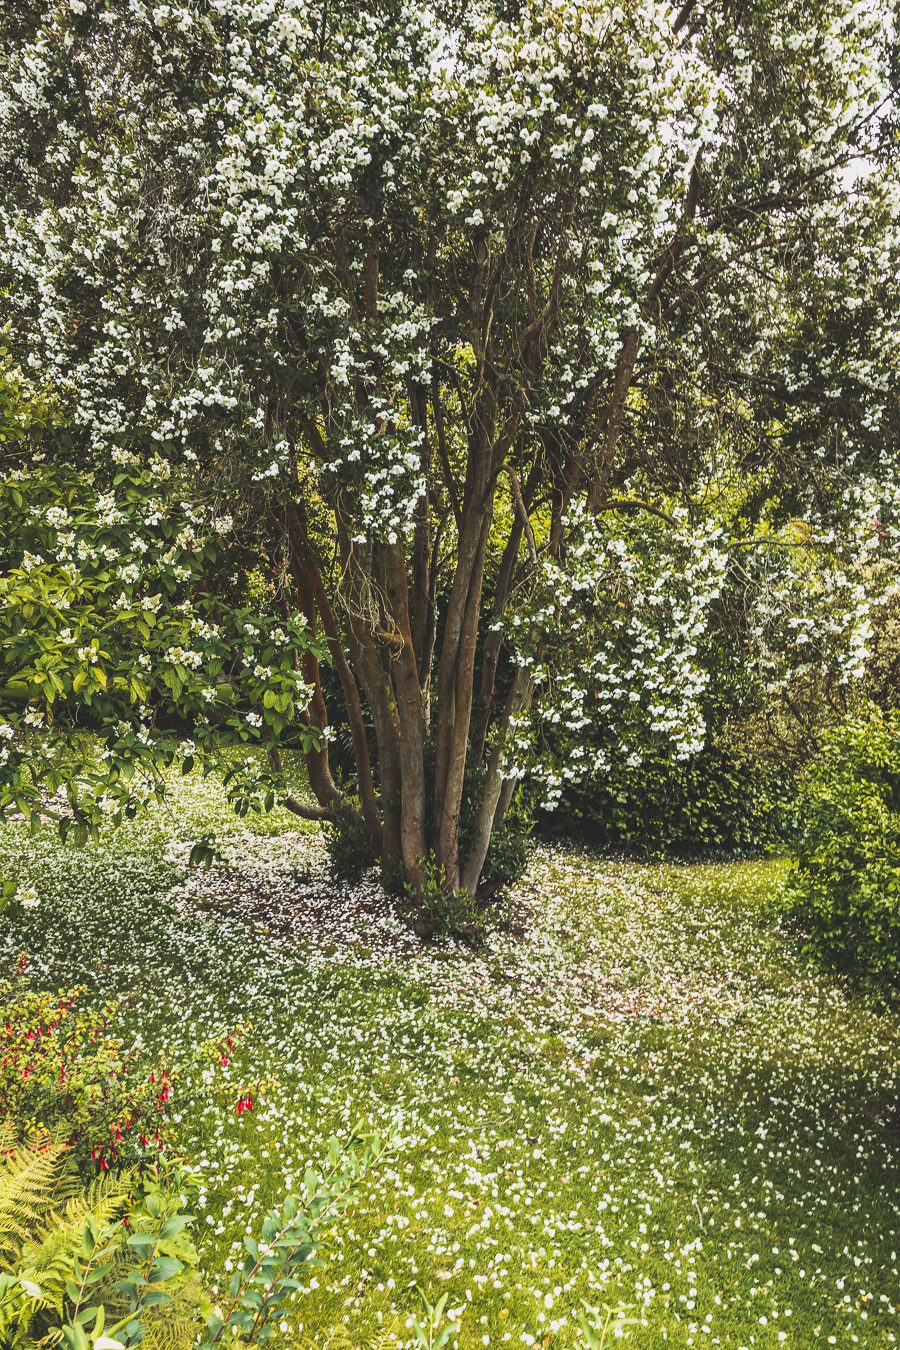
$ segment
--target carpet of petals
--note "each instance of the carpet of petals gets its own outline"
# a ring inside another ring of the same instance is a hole
[[[285,1343],[314,1346],[341,1323],[357,1345],[381,1330],[410,1345],[409,1316],[421,1307],[416,1290],[449,1295],[449,1312],[461,1321],[460,1346],[577,1346],[580,1301],[632,1304],[635,1347],[887,1347],[900,1336],[900,1135],[896,1128],[900,1018],[808,971],[792,935],[781,933],[762,908],[778,883],[778,862],[655,868],[599,859],[583,848],[537,847],[525,877],[480,949],[446,940],[422,946],[389,908],[373,876],[352,887],[330,880],[320,836],[278,811],[248,827],[229,818],[211,782],[175,782],[171,807],[152,810],[95,850],[62,849],[52,834],[10,825],[0,837],[0,872],[33,885],[40,902],[14,919],[0,917],[0,957],[29,952],[38,979],[54,987],[85,982],[96,1000],[118,997],[126,1010],[128,1036],[179,1061],[193,1044],[249,1021],[253,1027],[227,1072],[233,1091],[215,1090],[208,1070],[181,1076],[175,1110],[183,1145],[203,1183],[197,1236],[209,1280],[222,1282],[266,1210],[362,1115],[399,1129],[403,1143],[389,1168],[373,1175],[329,1240],[324,1264],[294,1303]],[[187,867],[191,840],[216,829],[223,861],[206,872]],[[252,1091],[255,1109],[236,1114],[235,1101]]]

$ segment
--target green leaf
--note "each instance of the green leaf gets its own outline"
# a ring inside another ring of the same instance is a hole
[[[61,1337],[70,1350],[89,1350],[90,1344],[86,1333],[81,1325],[77,1324],[72,1324],[61,1328]]]
[[[105,1262],[92,1271],[86,1282],[89,1286],[101,1281],[106,1277],[116,1264],[115,1257],[113,1259]]]
[[[163,1290],[155,1290],[151,1289],[144,1296],[141,1301],[141,1307],[162,1305],[171,1302],[171,1295]]]
[[[156,1258],[150,1266],[149,1275],[149,1283],[164,1282],[180,1272],[184,1268],[183,1263],[174,1257],[161,1256]]]

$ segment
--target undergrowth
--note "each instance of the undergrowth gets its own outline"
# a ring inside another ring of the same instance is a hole
[[[36,889],[38,904],[0,918],[0,943],[9,963],[26,950],[44,987],[87,985],[87,1000],[119,999],[130,1040],[185,1066],[171,1105],[179,1143],[201,1180],[195,1235],[205,1276],[220,1294],[259,1219],[361,1114],[400,1134],[397,1159],[371,1179],[323,1249],[324,1266],[303,1286],[280,1332],[290,1344],[413,1343],[423,1294],[459,1327],[458,1346],[583,1346],[583,1306],[632,1304],[631,1344],[644,1350],[693,1345],[887,1347],[898,1336],[898,1018],[807,968],[794,936],[779,931],[765,908],[784,869],[778,861],[666,867],[602,862],[586,850],[540,848],[512,899],[510,923],[478,949],[448,941],[403,946],[401,920],[344,938],[288,940],[249,924],[229,885],[245,862],[233,862],[207,875],[202,908],[182,890],[188,844],[210,833],[255,861],[256,876],[294,908],[327,905],[336,925],[356,892],[327,879],[318,838],[285,814],[236,825],[210,783],[176,780],[172,814],[158,808],[95,851],[64,851],[50,834],[8,827],[0,837],[0,872]],[[252,1028],[233,1061],[215,1077],[191,1061],[192,1047],[247,1021]]]

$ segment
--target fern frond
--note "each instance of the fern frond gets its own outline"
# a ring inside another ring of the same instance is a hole
[[[45,1139],[20,1145],[0,1155],[0,1269],[9,1269],[29,1235],[48,1214],[62,1172],[64,1148],[60,1142]]]
[[[368,1342],[368,1350],[392,1350],[396,1346],[398,1337],[393,1329],[386,1329],[381,1331],[378,1335]]]
[[[25,1350],[52,1350],[59,1345],[62,1339],[62,1329],[58,1327],[54,1327],[51,1331],[30,1343]]]
[[[0,1345],[5,1350],[32,1350],[30,1333],[35,1316],[46,1305],[43,1299],[29,1296],[20,1286],[14,1277],[3,1274],[0,1277]]]
[[[198,1282],[191,1282],[178,1289],[173,1295],[171,1303],[151,1308],[142,1313],[141,1320],[145,1333],[140,1345],[146,1350],[190,1350],[203,1326],[197,1310],[203,1292]]]
[[[119,1177],[106,1173],[81,1194],[70,1198],[62,1211],[52,1212],[42,1224],[36,1228],[22,1244],[18,1256],[19,1269],[34,1278],[57,1311],[61,1311],[65,1292],[65,1280],[71,1277],[73,1258],[80,1253],[83,1233],[89,1219],[101,1230],[109,1226],[123,1210],[130,1190],[131,1179],[127,1174]]]
[[[324,1340],[309,1341],[305,1343],[305,1350],[357,1350],[356,1344],[349,1334],[349,1330],[346,1324],[332,1326],[325,1334]]]

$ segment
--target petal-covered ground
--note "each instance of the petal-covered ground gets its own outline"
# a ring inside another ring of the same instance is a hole
[[[27,950],[39,981],[54,987],[87,983],[94,999],[121,998],[128,1035],[185,1062],[194,1045],[249,1021],[253,1028],[226,1074],[232,1090],[196,1068],[179,1079],[175,1109],[183,1146],[204,1183],[198,1238],[209,1281],[220,1283],[265,1212],[361,1115],[399,1128],[402,1143],[391,1165],[371,1177],[330,1240],[325,1265],[295,1302],[284,1339],[313,1346],[343,1322],[355,1344],[383,1330],[410,1344],[409,1315],[421,1309],[417,1286],[461,1321],[460,1345],[577,1345],[580,1301],[633,1304],[635,1346],[891,1346],[900,1332],[900,1134],[893,1123],[900,1096],[900,1019],[805,969],[792,937],[779,932],[762,907],[778,886],[778,862],[664,868],[606,862],[581,849],[539,848],[485,949],[444,942],[422,947],[394,916],[373,879],[351,888],[330,881],[320,837],[278,811],[248,829],[228,816],[211,782],[178,781],[169,809],[156,808],[94,850],[63,849],[48,830],[32,837],[19,825],[0,833],[0,872],[38,890],[38,905],[0,923],[3,962]],[[187,868],[190,840],[217,829],[225,862],[206,873]],[[253,1089],[255,1109],[235,1115],[236,1098]]]

